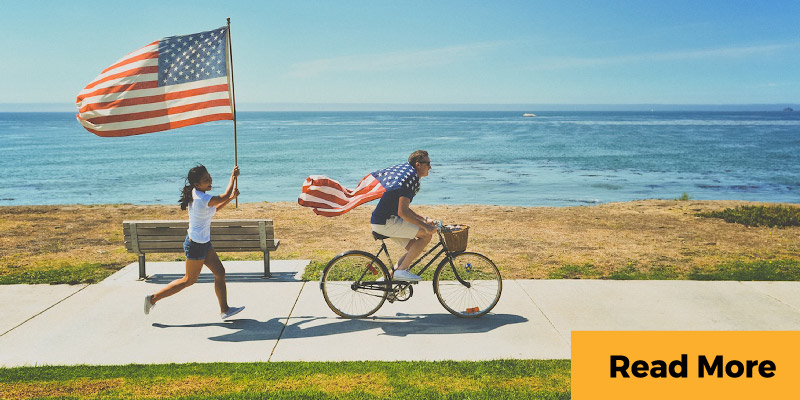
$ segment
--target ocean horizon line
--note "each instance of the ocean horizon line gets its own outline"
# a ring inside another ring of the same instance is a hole
[[[597,202],[579,202],[567,205],[525,205],[478,203],[420,203],[416,206],[429,207],[448,207],[452,208],[469,207],[490,207],[513,208],[559,208],[582,207],[592,207],[615,204],[655,201],[700,202],[734,202],[796,205],[800,203],[785,201],[752,200],[732,199],[703,199],[657,198],[653,197],[625,200]],[[132,206],[136,207],[143,206],[147,207],[151,206],[180,207],[176,200],[176,203],[154,202],[133,203],[129,202],[109,203],[46,203],[24,204],[0,204],[0,208],[25,207],[99,207]],[[280,200],[276,201],[263,200],[259,201],[240,201],[238,205],[257,204],[290,204],[297,205],[298,209],[304,209],[312,213],[312,209],[298,205],[296,201]],[[364,203],[362,209],[371,209],[378,204],[376,200],[372,202]]]
[[[719,104],[670,104],[648,103],[612,104],[571,104],[557,103],[551,104],[517,103],[334,103],[244,102],[237,105],[238,111],[243,112],[462,112],[589,112],[593,111],[608,112],[771,112],[781,112],[790,109],[800,112],[800,103],[791,102],[783,103]],[[74,105],[69,103],[0,103],[0,112],[76,112]]]

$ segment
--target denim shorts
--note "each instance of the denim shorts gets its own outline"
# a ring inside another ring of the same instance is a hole
[[[210,241],[205,243],[198,243],[191,240],[187,234],[184,244],[184,249],[187,260],[204,260],[208,254],[209,250],[213,249],[212,243]]]

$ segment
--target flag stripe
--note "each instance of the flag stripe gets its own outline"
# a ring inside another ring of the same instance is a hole
[[[82,102],[91,102],[91,99],[114,93],[114,88],[123,85],[127,85],[135,83],[148,82],[153,82],[158,86],[157,78],[158,76],[158,70],[156,70],[148,73],[128,76],[122,76],[116,79],[106,81],[91,88],[87,88],[83,90],[78,94],[77,101]]]
[[[351,190],[343,186],[336,181],[324,176],[311,176],[307,178],[303,186],[302,191],[298,198],[298,204],[307,207],[311,207],[316,214],[327,216],[335,216],[343,214],[364,203],[380,198],[386,190],[371,174],[364,177],[355,189]]]
[[[211,107],[230,106],[230,101],[227,97],[226,99],[212,100],[203,102],[157,109],[156,110],[122,114],[120,115],[115,115],[101,116],[87,119],[85,120],[93,124],[103,124],[107,123],[131,121],[152,118],[198,110]]]
[[[83,96],[78,97],[79,102],[88,97],[102,96],[116,93],[127,92],[144,89],[152,89],[158,87],[157,81],[151,78],[157,77],[157,74],[147,74],[134,77],[130,77],[130,81],[134,82],[120,85],[112,86],[96,90]]]
[[[171,122],[154,125],[144,126],[136,128],[130,128],[119,130],[115,130],[95,129],[85,123],[79,119],[85,129],[99,136],[110,137],[116,137],[137,135],[161,131],[172,129],[219,120],[229,120],[231,115],[225,112],[220,114],[211,114],[185,120]]]
[[[326,203],[334,207],[343,206],[352,201],[352,198],[357,196],[349,196],[345,193],[329,187],[314,185],[305,192],[307,196],[326,201]],[[359,195],[359,196],[367,194],[369,190]]]
[[[158,57],[158,51],[153,51],[158,49],[158,44],[159,40],[154,42],[137,50],[131,53],[124,57],[114,64],[101,71],[101,75],[110,71],[114,69],[136,61]]]
[[[304,185],[303,189],[304,193],[312,187],[312,181],[315,186],[327,186],[342,192],[350,190],[340,185],[342,184],[338,182],[325,176],[318,175],[320,176],[310,176],[305,182],[309,185]]]
[[[108,68],[95,78],[93,82],[106,77],[112,75],[138,67],[145,67],[149,66],[158,65],[158,58],[146,58],[139,60],[135,60],[121,64],[113,68]],[[158,52],[153,52],[157,55],[158,55]]]
[[[117,81],[121,78],[130,77],[139,75],[144,74],[158,74],[158,65],[153,66],[144,66],[131,69],[121,72],[115,74],[109,75],[101,79],[95,81],[91,84],[87,85],[87,89],[92,88],[98,87],[100,84],[111,81]]]
[[[138,128],[150,125],[158,125],[197,117],[201,116],[205,113],[210,114],[223,114],[226,110],[230,110],[230,106],[226,107],[211,107],[200,110],[183,112],[178,114],[155,117],[130,121],[116,122],[112,122],[101,124],[94,124],[82,118],[84,126],[88,125],[94,129],[101,130],[117,131],[134,128]]]
[[[143,89],[127,92],[113,93],[84,99],[85,106],[80,107],[79,112],[83,112],[96,110],[104,108],[111,108],[160,102],[215,92],[228,92],[228,86],[225,78],[217,78],[205,85],[200,85],[196,83],[173,85],[166,87],[147,89]],[[221,80],[222,84],[218,84]]]
[[[344,187],[338,182],[323,176],[319,176],[311,177],[311,180],[308,186],[303,186],[303,192],[306,192],[314,190],[319,190],[341,198],[347,198],[363,194],[369,191],[376,185],[377,181],[370,175],[362,179],[356,189],[352,190]]]
[[[161,95],[119,100],[112,102],[88,106],[81,110],[81,114],[84,119],[90,119],[95,117],[115,115],[155,110],[166,107],[172,107],[201,102],[225,99],[231,99],[225,87],[225,91],[211,91],[206,88],[189,91],[182,91],[174,93],[168,93]]]

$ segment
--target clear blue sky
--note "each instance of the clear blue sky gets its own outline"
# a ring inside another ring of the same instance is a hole
[[[800,100],[800,4],[797,0],[753,1],[435,1],[126,1],[1,1],[3,34],[0,43],[3,59],[0,63],[0,103],[74,103],[75,95],[103,69],[129,52],[159,38],[202,31],[225,25],[225,17],[231,17],[237,103],[283,103],[632,104],[755,104],[760,103],[797,104]]]

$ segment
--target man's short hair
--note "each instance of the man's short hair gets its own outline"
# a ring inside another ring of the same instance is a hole
[[[425,158],[429,158],[428,152],[424,150],[415,150],[409,157],[408,162],[413,166],[415,166],[417,162],[423,162]]]

